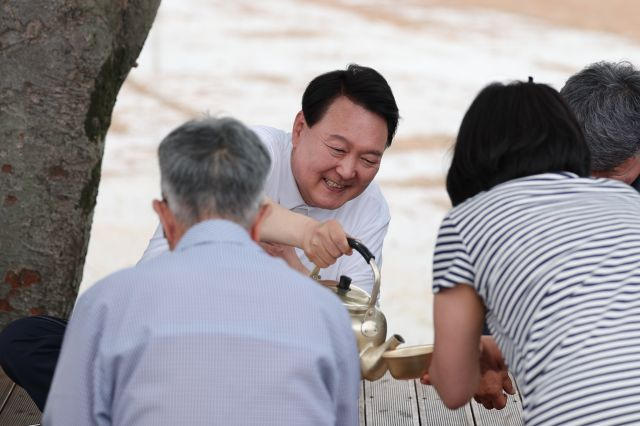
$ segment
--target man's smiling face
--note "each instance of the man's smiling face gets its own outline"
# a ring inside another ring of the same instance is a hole
[[[324,116],[314,126],[309,127],[300,111],[294,122],[292,139],[293,147],[291,161],[292,171],[302,198],[310,206],[328,209],[336,209],[362,193],[373,179],[378,171],[388,135],[386,122],[383,118],[354,103],[346,97],[342,96],[335,99],[329,106]]]

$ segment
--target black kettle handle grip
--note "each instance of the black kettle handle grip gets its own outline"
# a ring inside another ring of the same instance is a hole
[[[350,247],[359,252],[368,264],[369,264],[372,259],[375,259],[375,257],[365,245],[361,241],[347,236],[347,240]]]

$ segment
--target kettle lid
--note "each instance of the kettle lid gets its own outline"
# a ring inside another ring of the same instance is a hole
[[[340,276],[340,281],[337,287],[330,287],[338,296],[341,300],[344,306],[351,312],[359,312],[365,310],[373,310],[379,294],[380,282],[380,272],[373,255],[363,243],[353,238],[347,237],[348,245],[361,254],[366,262],[370,265],[374,275],[374,286],[371,294],[355,286],[350,287],[351,278],[344,276]],[[321,278],[318,273],[320,269],[316,266],[310,276],[317,281]]]
[[[338,285],[329,287],[338,296],[345,307],[350,310],[363,310],[367,309],[370,301],[370,297],[369,293],[359,287],[350,285],[351,279],[344,275],[340,277],[340,281]]]

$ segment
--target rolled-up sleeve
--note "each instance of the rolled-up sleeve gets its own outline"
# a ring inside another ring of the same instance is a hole
[[[462,283],[471,285],[474,283],[475,273],[469,254],[456,225],[448,214],[440,226],[436,244],[433,262],[433,292],[437,293],[443,288],[450,288]]]

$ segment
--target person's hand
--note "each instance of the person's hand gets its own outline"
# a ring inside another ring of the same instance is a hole
[[[474,400],[488,409],[502,409],[506,406],[507,398],[505,392],[512,395],[516,392],[508,374],[508,370],[501,352],[492,336],[481,336],[480,366],[481,378],[478,387],[474,396]]]
[[[281,244],[273,243],[259,242],[260,246],[270,255],[274,257],[278,257],[283,259],[290,267],[306,275],[308,275],[310,272],[302,263],[299,259],[293,247]]]
[[[487,409],[502,409],[506,406],[507,398],[505,392],[512,395],[515,394],[515,389],[508,374],[508,370],[501,352],[494,340],[491,336],[481,336],[480,367],[481,377],[473,399]],[[421,384],[430,385],[428,372],[420,378]]]
[[[420,382],[424,385],[431,385],[431,383],[429,379],[429,375],[427,371],[420,379]]]
[[[330,220],[325,222],[311,224],[305,228],[302,248],[308,259],[320,268],[325,268],[334,263],[342,254],[352,255],[352,250],[347,241],[347,235],[338,221],[334,220]]]

